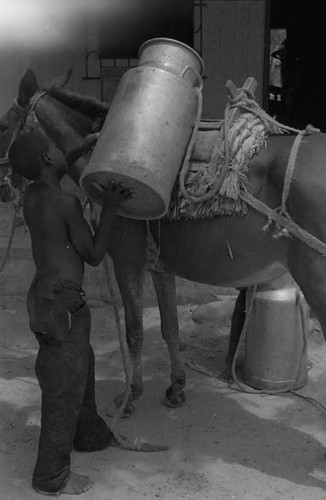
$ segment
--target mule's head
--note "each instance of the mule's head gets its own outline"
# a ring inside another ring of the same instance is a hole
[[[9,109],[0,119],[0,201],[6,202],[11,200],[11,195],[9,185],[6,181],[7,176],[10,170],[8,160],[8,152],[12,141],[31,124],[28,124],[28,116],[32,101],[34,99],[41,94],[42,90],[39,85],[35,73],[29,68],[22,78],[19,85],[17,97],[14,100],[12,105]],[[11,185],[15,188],[19,188],[22,184],[22,179],[18,174],[12,173],[10,174]],[[53,83],[59,86],[63,86],[69,79],[71,72],[70,70],[67,74],[57,79]]]
[[[0,120],[0,165],[1,169],[0,178],[5,175],[8,169],[7,154],[11,142],[17,134],[21,133],[34,126],[41,127],[45,133],[65,154],[72,149],[78,148],[81,144],[83,137],[99,128],[103,122],[108,109],[106,105],[92,99],[62,90],[62,88],[69,80],[71,71],[53,81],[45,88],[40,87],[34,72],[30,68],[24,75],[20,83],[17,97],[11,107]],[[85,165],[85,161],[80,158],[70,170],[71,177],[78,183],[80,175]]]
[[[35,75],[32,71],[28,70],[25,74],[19,86],[18,94],[11,107],[0,119],[0,200],[4,202],[11,200],[9,186],[5,181],[7,175],[9,170],[8,159],[8,154],[9,147],[18,130],[19,126],[23,121],[25,117],[28,104],[30,97],[36,93],[38,86]],[[14,187],[19,187],[21,180],[18,176],[14,176],[11,180]]]

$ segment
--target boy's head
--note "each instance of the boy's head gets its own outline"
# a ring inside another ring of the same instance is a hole
[[[10,147],[8,155],[9,162],[14,172],[16,172],[23,177],[34,181],[39,179],[42,174],[42,170],[47,166],[54,167],[54,159],[59,160],[53,153],[54,147],[43,133],[39,129],[34,129],[31,131],[16,138]],[[60,168],[62,175],[64,172],[65,164],[63,155],[60,156]]]
[[[8,155],[9,162],[14,171],[26,178],[30,180],[37,180],[40,176],[43,165],[43,155],[49,152],[50,145],[46,136],[40,131],[34,128],[32,131],[21,135],[16,139],[14,141],[10,147]]]

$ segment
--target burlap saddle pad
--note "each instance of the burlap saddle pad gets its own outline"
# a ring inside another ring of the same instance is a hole
[[[185,181],[185,187],[195,193],[204,193],[208,191],[218,179],[224,162],[224,141],[223,120],[202,120],[199,125],[187,170]],[[240,198],[238,193],[232,197],[218,193],[206,201],[201,201],[195,202],[184,196],[180,189],[179,182],[179,178],[177,178],[171,195],[171,199],[168,211],[164,218],[171,220],[178,220],[183,219],[194,220],[211,218],[216,216],[237,214],[244,215],[248,212],[246,205]],[[214,149],[216,150],[220,149],[220,154],[219,161],[213,167],[210,163]],[[245,172],[246,168],[244,165],[241,171],[242,178],[242,182],[246,181]]]

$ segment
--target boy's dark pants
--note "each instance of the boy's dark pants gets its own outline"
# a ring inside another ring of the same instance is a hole
[[[35,367],[36,373],[42,393],[41,426],[37,459],[33,475],[33,488],[46,492],[60,492],[68,482],[70,474],[70,456],[73,447],[79,451],[93,451],[104,449],[108,444],[112,435],[103,419],[98,416],[95,399],[95,387],[94,354],[89,340],[90,334],[90,309],[82,298],[84,294],[81,288],[69,281],[50,279],[44,276],[37,276],[30,287],[27,304],[30,317],[30,328],[34,332],[39,344],[39,350]]]

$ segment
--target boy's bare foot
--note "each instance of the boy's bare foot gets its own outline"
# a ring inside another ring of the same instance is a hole
[[[39,493],[50,496],[57,496],[61,494],[65,494],[76,495],[81,494],[89,490],[93,485],[93,483],[88,476],[81,475],[73,472],[69,475],[69,479],[67,483],[61,491],[54,493],[38,490],[36,487],[35,490]]]
[[[89,490],[93,485],[93,481],[87,476],[82,475],[72,472],[71,474],[68,482],[61,492],[62,493],[75,495],[73,494],[80,494],[85,492]]]

